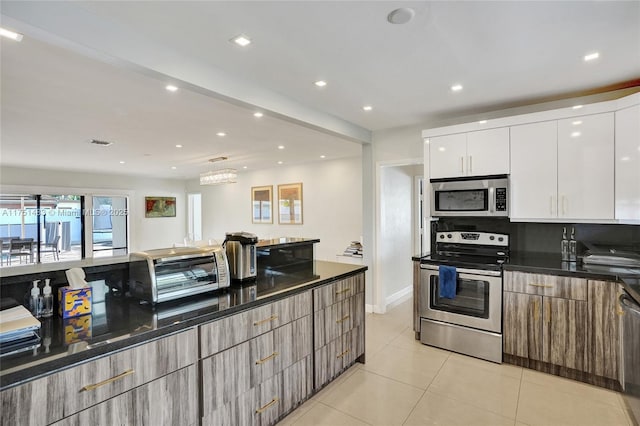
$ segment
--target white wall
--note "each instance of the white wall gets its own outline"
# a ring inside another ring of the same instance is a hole
[[[320,243],[316,245],[316,259],[323,260],[336,261],[336,254],[342,253],[352,240],[359,240],[362,235],[362,161],[360,157],[319,162],[298,166],[280,167],[252,172],[239,173],[237,183],[213,186],[200,186],[197,180],[189,181],[187,190],[191,193],[202,192],[203,226],[203,240],[213,238],[222,243],[226,232],[246,231],[254,233],[261,239],[281,237],[293,237],[320,238]],[[277,185],[302,182],[303,186],[303,225],[279,225],[277,217]],[[274,224],[252,224],[251,188],[255,186],[273,185]]]
[[[415,206],[414,177],[422,174],[422,168],[419,164],[411,166],[389,166],[381,168],[380,185],[380,215],[379,238],[381,242],[378,257],[379,276],[384,286],[385,303],[390,303],[390,299],[412,285],[412,262],[411,258],[414,254],[414,220]]]
[[[29,169],[3,166],[0,170],[0,193],[34,193],[96,195],[124,195],[129,197],[129,212],[130,252],[157,248],[170,247],[173,243],[183,241],[186,234],[186,198],[185,184],[184,180],[156,179],[133,176],[85,173],[51,170]],[[145,196],[176,196],[176,218],[144,218]]]

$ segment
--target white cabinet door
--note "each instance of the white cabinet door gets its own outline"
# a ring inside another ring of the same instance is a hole
[[[512,219],[541,219],[556,218],[557,214],[557,122],[552,121],[510,127],[511,187],[511,201],[510,210]]]
[[[558,217],[569,219],[614,219],[614,117],[613,112],[595,115],[571,118],[558,121]]]
[[[430,176],[432,179],[441,178],[457,177],[465,175],[466,165],[465,161],[467,136],[464,132],[460,134],[456,134],[429,138],[430,152],[430,168],[431,172]]]
[[[504,174],[509,174],[509,128],[498,128],[472,132],[467,133],[467,149],[466,170],[467,176],[478,176]]]
[[[621,220],[640,220],[640,104],[615,112],[615,218]]]

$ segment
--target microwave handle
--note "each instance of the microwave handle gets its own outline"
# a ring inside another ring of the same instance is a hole
[[[494,187],[490,187],[488,188],[489,194],[489,205],[488,207],[489,213],[494,213],[495,211],[496,197],[495,193],[495,189]]]

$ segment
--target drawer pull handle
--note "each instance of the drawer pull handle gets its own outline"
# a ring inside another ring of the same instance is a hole
[[[346,320],[350,318],[350,315],[347,315],[342,318],[338,320],[336,320],[336,323],[340,323],[345,321]]]
[[[350,288],[347,288],[336,292],[336,293],[334,294],[339,295],[343,293],[347,293],[346,292],[350,291]]]
[[[269,322],[273,321],[278,319],[278,315],[272,315],[271,317],[258,321],[254,322],[253,325],[256,326]]]
[[[262,359],[256,361],[255,363],[258,365],[265,363],[265,362],[278,356],[280,354],[277,352],[275,352],[270,355]]]
[[[262,413],[275,404],[279,401],[279,398],[278,397],[274,397],[270,402],[263,406],[257,409],[256,412],[257,413],[259,414]]]
[[[346,350],[340,354],[336,356],[338,357],[335,358],[341,358],[348,354],[351,351],[348,349]]]
[[[83,391],[91,391],[97,388],[108,384],[124,378],[125,377],[133,374],[136,372],[132,369],[129,369],[122,373],[109,379],[103,381],[98,383],[85,386],[80,390]]]
[[[544,288],[551,288],[555,287],[553,285],[541,284],[529,283],[528,285],[530,286]]]

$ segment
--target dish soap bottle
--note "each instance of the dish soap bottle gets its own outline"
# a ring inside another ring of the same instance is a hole
[[[50,286],[50,280],[48,277],[45,281],[45,285],[43,289],[43,300],[42,309],[41,313],[42,317],[47,318],[51,317],[53,314],[53,299],[52,290]]]
[[[42,302],[41,298],[40,291],[38,284],[40,280],[33,280],[33,286],[31,290],[31,295],[29,300],[29,304],[30,310],[33,316],[37,318],[41,317],[41,306]]]
[[[562,261],[569,261],[569,242],[567,239],[567,234],[566,227],[563,227],[563,232],[561,244],[561,249]]]
[[[575,239],[575,229],[576,228],[572,227],[571,234],[569,242],[569,261],[572,262],[576,262],[577,260],[577,242]]]

